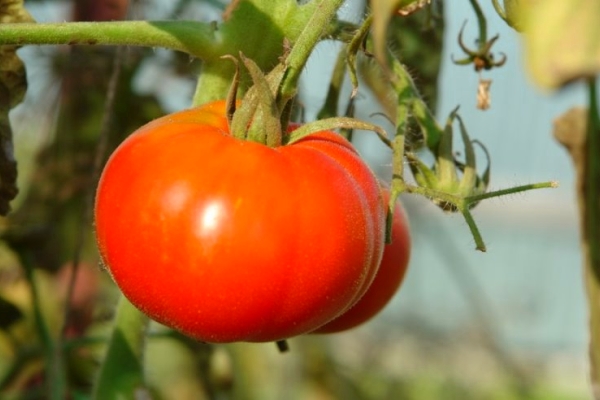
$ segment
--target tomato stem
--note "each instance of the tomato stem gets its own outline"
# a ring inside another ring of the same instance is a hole
[[[330,21],[334,18],[338,9],[343,4],[344,0],[321,0],[315,10],[287,57],[285,62],[288,67],[288,71],[282,84],[281,94],[286,98],[290,98],[296,95],[298,79],[311,53],[315,46],[321,38]]]
[[[464,206],[460,207],[464,218],[468,225],[476,245],[476,249],[482,252],[486,252],[487,249],[484,242],[480,232],[475,221],[474,220],[467,204]]]
[[[437,146],[443,134],[443,130],[438,123],[435,117],[423,99],[411,75],[398,59],[392,58],[392,62],[393,72],[391,84],[397,96],[397,101],[398,107],[408,107],[411,117],[414,118],[424,135],[426,144],[429,149],[434,150]],[[397,119],[401,118],[404,113],[398,112]],[[396,124],[400,123],[397,120]]]
[[[348,53],[347,60],[352,87],[351,98],[355,97],[358,91],[359,82],[356,67],[356,60],[358,52],[364,44],[367,37],[370,32],[370,29],[373,19],[372,15],[369,15],[358,29],[356,33],[349,43],[347,51]]]
[[[366,130],[375,132],[383,143],[390,148],[392,148],[392,144],[387,135],[386,131],[382,128],[380,126],[355,119],[347,117],[336,117],[332,118],[328,118],[306,124],[293,131],[289,136],[288,144],[296,142],[300,140],[306,136],[319,131],[330,130],[340,128]]]
[[[184,52],[201,59],[212,59],[218,57],[218,52],[215,36],[215,29],[214,25],[193,21],[117,21],[113,22],[78,22],[56,23],[26,23],[0,24],[0,45],[23,45],[27,44],[44,45],[52,44],[57,45],[63,44],[70,45],[116,45],[154,47],[162,47]]]
[[[503,196],[536,189],[551,188],[558,188],[558,182],[554,181],[545,182],[530,184],[523,185],[505,189],[483,193],[466,197],[465,201],[469,204],[475,203],[480,201],[486,199]]]
[[[582,240],[582,246],[584,258],[584,269],[587,295],[590,315],[589,330],[591,339],[590,343],[589,354],[591,369],[590,375],[593,387],[597,388],[600,383],[600,284],[600,151],[600,117],[597,87],[597,78],[588,79],[589,108],[587,114],[587,128],[585,139],[578,144],[579,160],[574,158],[578,172],[578,185]],[[599,390],[595,389],[595,395],[597,395]]]
[[[558,183],[554,181],[530,184],[469,196],[463,197],[426,187],[405,184],[405,188],[407,192],[424,196],[428,198],[433,199],[439,203],[445,203],[450,205],[457,211],[461,212],[470,229],[476,244],[476,249],[485,252],[486,248],[485,244],[476,223],[473,218],[470,209],[473,205],[482,200],[516,193],[535,189],[550,188],[554,188],[558,187]]]

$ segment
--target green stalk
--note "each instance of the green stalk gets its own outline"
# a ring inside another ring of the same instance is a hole
[[[340,128],[366,130],[376,133],[379,138],[388,148],[392,148],[392,142],[387,138],[387,134],[384,129],[377,125],[347,117],[333,117],[307,123],[301,126],[297,129],[290,133],[287,143],[288,145],[298,141],[311,134],[316,132],[330,130]]]
[[[590,327],[590,370],[593,394],[596,399],[600,398],[600,122],[596,84],[596,79],[591,79],[588,84],[589,106],[587,124],[586,146],[584,158],[583,176],[578,176],[581,181],[579,185],[580,206],[584,207],[580,211],[582,228],[585,277],[589,309]]]
[[[373,19],[373,15],[368,15],[366,19],[365,19],[348,45],[347,50],[348,55],[347,60],[352,88],[352,92],[351,97],[355,97],[358,91],[359,82],[356,67],[357,54],[363,45],[367,37],[370,32]]]
[[[87,22],[45,23],[41,24],[31,23],[0,24],[0,45],[113,45],[155,47],[160,47],[184,52],[201,59],[212,59],[218,56],[215,34],[215,29],[213,25],[194,21],[117,21],[113,22]]]
[[[478,20],[479,32],[478,46],[482,46],[483,44],[487,42],[487,22],[482,10],[477,0],[470,0],[470,2]]]
[[[584,179],[587,190],[585,201],[587,216],[584,222],[586,231],[586,236],[589,240],[589,261],[596,277],[596,281],[600,282],[600,119],[598,107],[598,97],[596,79],[591,79],[588,85],[589,91],[589,107],[587,141],[587,173]]]
[[[118,304],[115,320],[115,325],[109,342],[107,351],[97,379],[92,398],[96,400],[111,399],[126,399],[143,398],[144,386],[143,355],[144,351],[146,332],[149,321],[148,317],[132,305],[123,295]]]
[[[404,155],[406,151],[406,132],[408,128],[408,123],[410,115],[408,105],[402,102],[398,105],[396,114],[396,129],[394,137],[391,144],[393,152],[392,163],[392,171],[394,178],[404,180]]]
[[[406,184],[404,180],[404,159],[406,151],[406,132],[408,128],[409,116],[410,118],[409,106],[407,102],[399,100],[396,112],[396,119],[395,123],[396,127],[394,138],[391,142],[392,154],[392,181],[390,198],[388,202],[388,207],[386,217],[386,228],[385,241],[387,245],[392,242],[392,232],[393,214],[395,210],[395,206],[398,196],[406,190]]]
[[[455,195],[433,189],[426,187],[411,185],[406,183],[406,190],[408,193],[421,195],[427,198],[437,200],[458,206],[463,202],[462,198]]]
[[[486,193],[469,196],[464,200],[469,204],[476,203],[482,200],[521,192],[526,191],[537,189],[548,188],[554,188],[558,187],[558,183],[555,181],[547,181],[549,182],[544,182],[532,184],[528,184],[495,191],[487,192]]]
[[[464,204],[459,208],[468,225],[474,239],[476,245],[476,249],[482,252],[486,252],[487,249],[484,242],[476,223],[473,218],[468,206],[468,204]]]
[[[401,63],[397,60],[393,58],[393,73],[392,86],[397,95],[397,101],[400,106],[404,104],[410,107],[410,114],[416,121],[420,127],[425,137],[426,144],[429,149],[434,150],[438,145],[440,140],[443,135],[442,129],[438,124],[436,119],[422,98],[411,75]]]
[[[344,0],[321,0],[312,16],[285,60],[288,67],[288,72],[282,84],[281,92],[284,98],[292,98],[295,94],[299,77],[311,53],[315,46],[321,38],[326,28],[328,28],[330,22],[335,16],[338,9],[343,4]]]
[[[211,61],[204,63],[197,83],[191,105],[195,107],[206,103],[224,98],[231,88],[232,78],[235,73],[235,66],[231,63],[227,63]]]

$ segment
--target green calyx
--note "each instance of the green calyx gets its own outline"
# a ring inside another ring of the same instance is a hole
[[[286,71],[286,66],[282,63],[278,64],[266,77],[256,63],[240,53],[240,59],[250,75],[254,84],[248,91],[238,107],[237,94],[239,83],[239,72],[237,68],[227,101],[229,129],[233,136],[239,139],[248,140],[274,147],[282,144],[283,131],[282,126],[287,126],[286,117],[283,112],[289,100],[283,100],[279,93],[282,81]],[[235,61],[236,67],[239,63],[231,57]]]
[[[458,107],[451,112],[448,118],[442,135],[435,149],[436,162],[432,168],[428,167],[412,153],[407,154],[411,170],[419,186],[429,188],[459,198],[467,198],[485,193],[488,187],[490,178],[490,165],[488,152],[483,145],[470,139],[465,126],[458,113]],[[462,140],[464,144],[464,162],[456,160],[453,149],[453,125],[455,120],[458,120]],[[480,144],[488,158],[487,166],[481,175],[477,175],[476,157],[474,149],[474,143]],[[437,198],[433,202],[446,211],[459,211],[459,206],[452,201]],[[468,204],[469,208],[473,207],[477,202]]]
[[[355,129],[373,131],[388,147],[393,146],[384,129],[377,125],[347,117],[334,117],[322,119],[304,124],[289,134],[284,134],[289,123],[290,111],[293,99],[282,94],[282,85],[289,69],[285,61],[280,63],[265,76],[254,61],[240,54],[240,59],[250,75],[254,84],[247,92],[239,104],[237,100],[237,93],[239,85],[239,72],[235,72],[228,99],[228,118],[230,130],[233,136],[239,139],[257,142],[272,147],[292,144],[316,132],[337,129]],[[234,57],[227,57],[233,60],[235,65],[240,65]]]
[[[422,195],[431,199],[433,203],[437,205],[445,211],[461,213],[468,225],[474,238],[477,250],[486,251],[486,247],[470,210],[482,200],[535,189],[557,187],[557,183],[553,181],[526,185],[489,192],[487,191],[490,180],[490,162],[488,152],[480,142],[471,140],[456,107],[450,114],[443,131],[436,146],[430,149],[434,154],[436,163],[431,167],[427,167],[413,152],[406,152],[405,156],[418,186],[407,185],[402,178],[396,175],[392,185],[392,193],[405,191]],[[462,140],[464,144],[464,161],[457,160],[452,147],[453,137],[453,123],[458,120]],[[476,157],[474,147],[475,143],[483,149],[487,159],[487,165],[482,174],[477,173]]]

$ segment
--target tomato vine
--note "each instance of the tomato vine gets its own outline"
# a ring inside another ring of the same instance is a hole
[[[286,340],[302,334],[336,332],[354,327],[381,310],[399,286],[408,262],[410,232],[397,198],[404,194],[415,194],[430,200],[445,211],[462,213],[479,251],[487,249],[471,211],[482,200],[534,189],[557,187],[554,181],[490,191],[490,155],[485,146],[471,136],[457,106],[442,124],[437,120],[402,61],[384,46],[389,20],[420,11],[433,12],[430,0],[372,1],[368,15],[357,25],[338,20],[337,14],[344,0],[279,1],[241,0],[232,2],[219,22],[179,21],[134,21],[0,24],[0,44],[17,66],[0,78],[24,73],[14,53],[15,46],[52,44],[95,46],[101,45],[159,47],[177,51],[203,61],[190,109],[167,115],[142,126],[120,145],[108,161],[97,189],[95,224],[101,258],[122,292],[108,349],[93,394],[99,399],[130,395],[144,385],[142,357],[150,317],[197,340],[213,343],[275,341],[282,352],[288,349]],[[317,43],[331,39],[342,43],[326,101],[317,121],[299,124],[291,118],[300,108],[296,102],[300,76]],[[359,86],[365,82],[365,64],[387,92],[379,98],[393,99],[386,115],[395,130],[390,134],[380,127],[351,116]],[[382,196],[378,181],[350,144],[352,130],[372,130],[392,153],[392,181]],[[63,343],[52,338],[39,311],[36,286],[25,252],[22,259],[37,313],[35,317],[49,366],[48,380],[50,399],[64,398],[67,389],[59,360]],[[479,26],[478,48],[471,50],[462,42],[462,28],[457,37],[465,56],[454,63],[474,66],[477,72],[502,66],[507,58],[495,60],[490,50],[500,37],[487,38],[487,20],[476,0],[470,0]],[[2,95],[10,100],[2,108],[3,149],[11,150],[10,127],[6,128],[7,112],[21,100],[25,82],[0,79]],[[0,198],[6,204],[16,195],[10,150],[0,158],[0,177],[8,192]],[[587,136],[591,148],[597,149],[598,118],[594,80],[590,85],[590,110]],[[586,208],[594,220],[598,193],[594,175],[588,175]],[[390,263],[385,254],[392,254],[395,276],[382,284],[378,278]],[[498,14],[511,25],[516,25],[513,8],[504,10],[493,0]],[[457,124],[465,160],[458,159],[453,146]],[[477,145],[483,150],[488,163],[482,170],[476,156]],[[341,88],[347,75],[353,87],[346,99]],[[372,295],[386,283],[388,291],[371,303]],[[271,197],[255,182],[271,181]],[[597,264],[598,248],[590,247],[590,261]],[[593,223],[587,226],[590,238],[599,236]],[[435,160],[431,166],[422,161],[425,152]],[[346,102],[346,115],[338,115],[339,105]],[[306,242],[324,246],[317,250],[308,248]],[[221,153],[234,154],[228,159],[218,159]],[[0,202],[0,214],[9,211]],[[220,230],[209,238],[207,230]],[[335,129],[347,132],[343,138]]]

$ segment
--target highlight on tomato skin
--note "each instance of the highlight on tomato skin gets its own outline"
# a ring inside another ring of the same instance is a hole
[[[354,328],[367,322],[384,309],[399,289],[405,276],[410,258],[411,240],[407,216],[403,206],[398,200],[395,207],[392,229],[392,242],[385,246],[382,260],[378,271],[372,284],[361,299],[345,313],[311,333],[337,333]],[[388,188],[382,188],[385,201],[389,201],[389,192]]]
[[[211,343],[277,341],[310,332],[346,311],[369,286],[382,257],[385,208],[376,178],[348,141],[333,132],[316,132],[290,145],[272,148],[256,143],[239,140],[228,134],[223,101],[163,117],[140,128],[126,139],[109,158],[98,185],[95,207],[96,238],[101,257],[111,276],[129,301],[153,319],[198,340]]]

